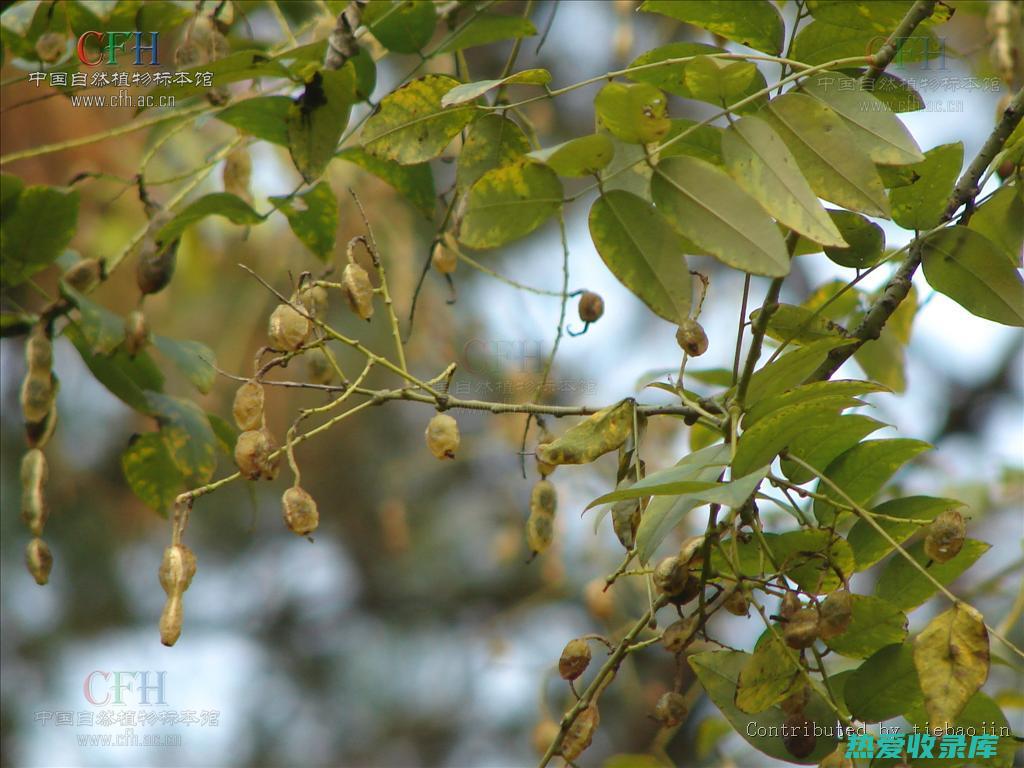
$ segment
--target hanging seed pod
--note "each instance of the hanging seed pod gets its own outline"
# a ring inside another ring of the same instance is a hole
[[[653,577],[654,584],[659,591],[665,595],[672,596],[680,594],[686,586],[687,582],[690,577],[686,564],[682,562],[675,556],[668,556],[660,561],[654,570]]]
[[[350,262],[344,269],[342,280],[343,293],[350,309],[359,318],[369,321],[373,313],[373,288],[368,274],[364,268],[355,262]]]
[[[233,404],[233,416],[236,424],[240,430],[246,431],[257,430],[262,427],[264,420],[264,409],[265,395],[263,386],[254,379],[241,385],[235,394]]]
[[[63,34],[56,32],[46,32],[38,37],[35,44],[35,51],[41,62],[51,64],[60,60],[67,50],[67,44],[68,38]]]
[[[793,693],[781,701],[779,707],[788,715],[793,715],[804,712],[809,701],[810,693],[810,687],[806,684],[801,686]]]
[[[591,651],[586,640],[579,638],[575,638],[567,643],[561,654],[558,664],[559,675],[565,680],[575,680],[586,670],[592,658]]]
[[[553,517],[557,511],[557,493],[553,484],[545,480],[541,480],[534,485],[531,491],[530,510],[531,514],[545,514]]]
[[[159,571],[159,581],[167,596],[180,595],[186,591],[190,585],[196,571],[197,563],[195,555],[187,546],[180,544],[168,546],[164,551]]]
[[[149,341],[149,330],[144,314],[139,310],[133,310],[126,319],[125,324],[125,335],[124,342],[125,350],[132,358],[142,350]]]
[[[52,343],[42,326],[36,326],[26,342],[25,352],[26,366],[29,372],[48,376],[52,368],[53,358]]]
[[[317,285],[308,285],[299,292],[298,301],[306,310],[311,316],[322,319],[326,316],[329,306],[329,299],[327,290],[323,286]]]
[[[559,724],[549,717],[545,717],[536,724],[531,735],[531,741],[533,748],[537,754],[541,756],[545,754],[550,744],[558,737],[560,730]]]
[[[661,640],[662,646],[671,653],[678,654],[686,649],[694,637],[699,625],[699,615],[693,615],[676,621],[664,630]]]
[[[737,616],[747,616],[749,613],[749,602],[745,593],[741,587],[737,587],[729,592],[723,603],[723,607],[730,613]]]
[[[783,638],[788,646],[795,649],[802,649],[812,646],[819,636],[818,621],[818,614],[814,608],[808,607],[801,609],[791,616],[783,627]]]
[[[175,65],[180,69],[188,68],[200,64],[204,63],[204,56],[200,45],[193,40],[189,39],[176,49],[173,56]]]
[[[305,490],[298,486],[293,486],[285,491],[282,497],[283,514],[286,525],[293,533],[302,536],[306,536],[312,532],[318,527],[319,517],[317,506],[315,501]]]
[[[937,516],[935,520],[929,525],[924,544],[924,552],[932,560],[938,563],[944,563],[955,557],[960,551],[964,542],[966,531],[965,522],[960,512],[956,510],[945,510]]]
[[[788,716],[782,727],[783,741],[786,750],[795,757],[801,759],[806,757],[814,751],[816,744],[816,737],[814,733],[814,723],[801,714],[795,714]]]
[[[614,504],[611,511],[612,522],[614,531],[622,546],[628,551],[632,550],[635,543],[636,534],[641,518],[641,505],[639,499],[627,499]]]
[[[312,329],[310,321],[293,307],[287,304],[281,304],[272,312],[268,325],[268,337],[271,347],[276,350],[285,351],[294,351],[301,347],[309,336]]]
[[[780,605],[779,614],[783,619],[788,619],[802,609],[802,604],[795,593],[787,590],[784,595]]]
[[[547,463],[541,460],[539,456],[539,451],[540,446],[546,445],[554,440],[554,436],[543,426],[537,442],[538,448],[538,452],[535,452],[535,460],[537,469],[542,479],[547,478],[557,467],[557,465]]]
[[[531,513],[526,523],[526,537],[529,548],[534,555],[541,554],[549,548],[553,540],[554,532],[554,521],[551,515],[540,513]]]
[[[676,334],[677,343],[690,357],[697,357],[702,355],[707,351],[709,344],[707,336],[702,326],[695,320],[687,317],[680,325]]]
[[[591,704],[580,713],[569,728],[563,740],[561,747],[561,754],[566,761],[573,761],[589,747],[600,720],[597,704]]]
[[[317,348],[309,351],[306,355],[307,380],[311,383],[329,385],[335,380],[335,370],[331,365],[323,349]]]
[[[162,210],[151,219],[148,232],[143,242],[136,267],[136,280],[138,288],[143,295],[155,294],[163,289],[172,279],[176,264],[176,256],[179,242],[178,238],[166,244],[157,238],[162,227],[173,219],[173,214]]]
[[[843,634],[848,629],[852,619],[853,606],[852,597],[847,589],[839,589],[828,596],[819,607],[819,614],[818,629],[820,638],[826,641]]]
[[[53,556],[48,546],[41,538],[35,537],[28,544],[26,550],[26,561],[28,569],[38,585],[43,585],[47,584],[53,563]]]
[[[245,147],[238,147],[229,153],[225,159],[222,171],[222,179],[225,192],[235,195],[245,201],[251,203],[252,199],[250,188],[252,173],[252,162],[249,150]]]
[[[36,424],[44,421],[53,407],[56,395],[56,379],[52,373],[30,370],[23,381],[20,393],[20,403],[22,411],[23,421],[27,424]]]
[[[276,478],[280,460],[279,456],[270,458],[276,449],[276,445],[268,430],[264,428],[257,430],[248,430],[240,434],[236,443],[234,454],[235,461],[242,475],[249,480],[254,480],[260,478],[271,480]]]
[[[45,486],[48,473],[46,459],[42,451],[36,448],[26,452],[22,459],[20,469],[21,491],[21,516],[29,530],[35,537],[41,536],[47,520],[49,512],[45,497]]]
[[[446,414],[437,414],[430,421],[425,431],[426,443],[431,453],[438,459],[454,459],[460,444],[460,436],[456,419]]]
[[[688,577],[681,592],[671,597],[671,602],[678,607],[687,604],[699,595],[701,591],[701,585],[700,578],[691,572]]]
[[[68,269],[64,274],[62,278],[68,285],[77,291],[84,293],[89,291],[103,279],[104,275],[103,263],[99,260],[94,258],[86,258],[79,261]]]
[[[162,644],[169,647],[174,645],[180,637],[183,624],[183,602],[180,593],[168,596],[160,618],[159,627]]]
[[[25,426],[26,440],[29,448],[40,448],[45,447],[54,432],[57,421],[57,401],[54,399],[51,407],[43,420],[35,422],[25,422]]]
[[[684,721],[688,713],[684,697],[676,692],[667,692],[661,696],[655,706],[653,716],[663,727],[670,728],[676,727]]]
[[[586,323],[593,323],[600,319],[604,311],[604,303],[603,299],[599,294],[589,291],[585,291],[580,297],[578,304],[578,312],[580,320]]]
[[[454,273],[457,267],[458,261],[458,257],[457,253],[446,246],[443,241],[438,241],[433,248],[431,256],[431,261],[432,265],[439,273],[446,274]]]
[[[595,578],[586,584],[584,591],[584,603],[588,611],[593,618],[602,621],[609,621],[614,616],[614,603],[611,593],[606,588],[606,581],[602,578]]]

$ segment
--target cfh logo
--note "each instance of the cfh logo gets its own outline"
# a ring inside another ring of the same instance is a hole
[[[106,32],[88,31],[79,36],[77,47],[77,56],[82,64],[88,66],[98,66],[102,64],[113,66],[118,64],[118,53],[128,53],[129,45],[134,54],[134,66],[145,65],[158,66],[158,32],[124,31],[112,31]],[[143,52],[148,52],[149,62],[143,62]],[[144,36],[148,36],[150,43],[144,44]],[[101,54],[106,53],[106,58]]]
[[[166,706],[164,695],[165,671],[97,671],[87,674],[83,684],[83,692],[86,700],[91,704],[97,706],[117,705]]]

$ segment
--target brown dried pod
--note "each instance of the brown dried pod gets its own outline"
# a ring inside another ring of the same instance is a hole
[[[632,550],[635,543],[636,534],[641,518],[641,504],[639,499],[627,499],[614,504],[611,511],[613,529],[622,546],[628,551]]]
[[[702,355],[707,351],[709,344],[707,336],[702,326],[695,320],[687,317],[680,325],[676,334],[677,343],[690,357],[697,357]]]
[[[604,303],[603,299],[599,294],[589,291],[585,291],[580,297],[578,304],[578,313],[581,321],[588,323],[593,323],[600,319],[604,311]]]
[[[783,638],[788,646],[795,649],[802,649],[812,646],[819,636],[817,609],[807,607],[801,609],[791,616],[785,624],[783,630]]]
[[[195,554],[187,546],[180,544],[175,544],[168,547],[164,550],[159,571],[159,581],[166,594],[170,596],[183,594],[188,588],[195,574],[197,565]]]
[[[254,379],[241,385],[235,394],[233,404],[233,416],[236,424],[241,431],[259,430],[264,424],[264,413],[265,395],[263,386]]]
[[[30,448],[42,448],[47,444],[55,429],[57,421],[57,401],[54,399],[51,407],[43,420],[34,422],[25,422],[25,426],[26,442]]]
[[[554,519],[552,515],[541,513],[531,513],[526,524],[526,536],[528,547],[534,555],[542,553],[548,549],[553,541],[554,531]]]
[[[677,692],[666,692],[659,699],[654,708],[653,716],[663,727],[670,728],[676,727],[684,721],[688,713],[684,697]]]
[[[104,278],[103,262],[95,258],[86,258],[80,260],[65,272],[62,279],[75,290],[81,292],[88,292]]]
[[[26,365],[28,372],[43,375],[49,375],[52,369],[53,359],[52,343],[42,326],[36,326],[26,342],[25,353]]]
[[[431,256],[431,261],[432,265],[439,273],[448,274],[455,272],[458,262],[458,256],[456,252],[446,246],[443,241],[438,241],[434,246]]]
[[[810,693],[810,686],[805,684],[800,686],[797,690],[781,701],[779,707],[788,715],[792,715],[804,712],[809,701]]]
[[[749,614],[749,602],[745,592],[741,587],[736,587],[728,593],[723,603],[723,607],[730,613],[737,616],[745,616]]]
[[[306,310],[311,316],[323,319],[326,315],[329,307],[329,299],[327,290],[323,286],[317,285],[308,285],[298,293],[298,301]]]
[[[49,64],[55,63],[62,58],[67,51],[68,47],[67,45],[68,39],[66,35],[56,32],[46,32],[38,37],[35,44],[35,51],[41,62]]]
[[[938,563],[944,563],[955,557],[962,548],[966,533],[966,524],[960,512],[956,510],[945,510],[937,516],[928,528],[924,544],[924,552],[932,560]]]
[[[828,596],[819,607],[819,618],[818,627],[820,639],[829,640],[843,634],[849,628],[853,613],[853,606],[852,597],[847,589],[839,589]]]
[[[448,414],[441,413],[434,416],[429,422],[425,431],[425,439],[430,452],[438,459],[454,459],[460,444],[460,434],[456,420]]]
[[[285,351],[295,351],[307,340],[312,329],[311,323],[306,317],[293,307],[287,304],[279,304],[270,316],[268,327],[268,337],[271,347],[276,350]]]
[[[671,602],[678,607],[687,604],[699,595],[701,591],[701,583],[700,578],[691,572],[688,577],[681,591],[677,594],[671,597]]]
[[[26,451],[22,459],[20,469],[21,491],[21,515],[24,522],[33,536],[37,537],[41,536],[47,520],[49,512],[45,497],[45,486],[48,473],[46,459],[42,451],[37,448]]]
[[[784,595],[780,605],[779,614],[782,618],[789,618],[803,608],[802,604],[795,593],[787,590]]]
[[[126,319],[125,324],[125,335],[124,342],[125,350],[129,355],[133,357],[145,347],[149,340],[149,331],[147,322],[143,313],[141,310],[133,310]]]
[[[248,148],[240,146],[230,152],[225,159],[222,171],[222,180],[225,192],[232,194],[250,203],[252,199],[250,188],[252,174],[252,160]]]
[[[320,348],[315,348],[305,353],[306,361],[307,377],[310,383],[328,385],[332,383],[335,379],[335,370],[332,366],[324,350]]]
[[[783,741],[786,750],[796,758],[805,758],[814,751],[816,744],[816,737],[814,733],[814,723],[802,714],[794,714],[787,717],[782,727]]]
[[[693,615],[676,621],[664,630],[661,640],[662,646],[671,653],[678,654],[686,649],[695,635],[700,620],[698,615]]]
[[[566,733],[561,746],[561,754],[566,761],[573,761],[589,747],[600,720],[599,712],[596,704],[591,704],[578,715]]]
[[[47,584],[53,563],[53,557],[48,545],[40,538],[36,537],[29,541],[26,550],[26,561],[28,569],[38,585],[43,585]]]
[[[575,638],[567,643],[563,650],[558,662],[559,675],[565,680],[575,680],[585,671],[591,661],[592,655],[587,641],[581,638]]]
[[[48,371],[29,371],[23,381],[20,393],[20,402],[23,420],[27,424],[36,424],[45,420],[53,407],[56,396],[56,378]]]
[[[161,643],[169,647],[174,645],[180,637],[183,624],[183,602],[180,594],[171,594],[166,600],[159,624]]]
[[[301,536],[306,536],[312,532],[318,527],[319,517],[317,506],[315,501],[305,490],[298,486],[293,486],[285,491],[282,497],[283,517],[288,528],[294,533]]]
[[[553,517],[557,511],[557,493],[553,484],[546,480],[539,480],[533,487],[531,491],[530,508],[532,514],[545,514]]]
[[[654,584],[661,593],[670,596],[681,594],[690,576],[685,563],[675,556],[668,556],[660,561],[654,570],[653,577]]]
[[[154,294],[162,290],[172,279],[176,264],[176,255],[179,243],[177,239],[170,242],[162,242],[158,238],[161,229],[174,218],[170,211],[159,211],[150,221],[147,234],[143,241],[136,266],[136,281],[140,291],[144,295]]]
[[[558,737],[560,730],[558,723],[549,717],[545,717],[536,724],[531,735],[531,742],[535,752],[539,755],[544,755],[552,742]]]
[[[235,461],[242,475],[248,479],[253,480],[260,478],[271,480],[277,476],[280,457],[270,458],[276,449],[276,444],[268,430],[264,429],[244,431],[240,434],[236,443],[234,454]]]
[[[368,274],[364,268],[355,262],[351,262],[345,266],[342,278],[343,293],[351,311],[361,319],[370,320],[374,311],[373,304],[373,288]]]

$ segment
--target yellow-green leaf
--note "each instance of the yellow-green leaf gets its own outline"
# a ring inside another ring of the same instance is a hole
[[[352,104],[356,102],[354,65],[349,63],[341,69],[316,71],[306,83],[304,93],[296,99],[289,110],[287,120],[288,147],[294,164],[307,183],[311,183],[321,176],[336,152],[339,139],[347,124]]]
[[[320,260],[325,262],[330,259],[335,245],[338,223],[338,203],[331,187],[327,182],[319,182],[311,189],[295,197],[282,196],[269,198],[271,202],[279,203],[278,209],[285,215],[294,233]],[[296,199],[302,203],[296,204]]]
[[[597,133],[577,138],[554,146],[530,152],[529,156],[553,169],[560,177],[577,177],[595,174],[608,165],[614,155],[614,146],[612,141],[606,134]]]
[[[736,707],[741,711],[751,714],[759,713],[778,703],[796,690],[804,682],[799,666],[793,659],[797,652],[788,649],[782,641],[768,631],[757,644],[753,653],[739,673],[735,698]]]
[[[962,141],[936,147],[926,152],[924,160],[907,168],[918,176],[912,184],[895,188],[891,190],[892,217],[895,222],[906,229],[925,230],[938,225],[948,203],[963,163],[964,147]]]
[[[873,266],[880,260],[884,252],[885,238],[882,228],[859,214],[848,211],[830,210],[828,214],[847,243],[847,247],[837,247],[826,244],[823,250],[830,260],[842,266],[863,269]]]
[[[903,642],[907,634],[907,617],[899,608],[876,596],[861,595],[853,594],[852,599],[852,618],[846,631],[839,635],[825,641],[829,648],[841,655],[854,658],[866,658],[887,645]]]
[[[692,98],[707,102],[720,107],[725,107],[741,99],[749,90],[751,85],[756,82],[759,71],[755,65],[749,62],[714,58],[702,54],[686,65],[684,77],[684,83]]]
[[[131,490],[148,506],[162,516],[166,516],[177,494],[182,490],[183,482],[182,474],[172,459],[164,439],[158,431],[134,436],[121,457],[122,470]]]
[[[530,143],[523,131],[515,122],[506,117],[496,114],[490,114],[473,123],[457,160],[456,178],[458,187],[461,191],[467,188],[488,171],[510,164],[530,150]]]
[[[557,465],[566,464],[583,464],[592,462],[601,456],[620,447],[632,432],[634,400],[626,400],[601,410],[570,428],[562,435],[551,442],[538,446],[537,458],[545,463]]]
[[[928,600],[938,590],[932,579],[942,585],[949,585],[990,549],[990,544],[972,539],[966,539],[959,553],[945,563],[932,563],[926,568],[932,578],[928,579],[901,555],[893,555],[880,574],[876,588],[876,594],[904,610],[911,610]],[[923,568],[930,560],[923,550],[923,541],[919,541],[906,548],[907,553]]]
[[[474,183],[465,197],[459,230],[459,241],[470,247],[482,249],[497,247],[528,234],[538,227],[562,205],[562,187],[555,173],[549,168],[523,157],[516,162],[487,172]]]
[[[404,196],[413,206],[427,217],[432,216],[436,203],[436,193],[433,174],[428,162],[410,165],[402,165],[392,160],[382,159],[369,154],[362,147],[354,146],[345,149],[338,153],[338,158],[354,163],[383,180]]]
[[[551,75],[547,70],[538,68],[521,71],[500,79],[494,79],[477,81],[460,85],[447,92],[442,99],[441,103],[443,107],[447,107],[474,101],[488,91],[503,85],[531,84],[536,85],[545,85],[551,81]]]
[[[1014,267],[1020,267],[1024,253],[1024,200],[1020,195],[1020,190],[1009,186],[1004,186],[998,190],[975,210],[968,225],[970,229],[984,236],[1006,255]]]
[[[923,527],[919,522],[903,522],[899,519],[925,520],[930,521],[946,510],[955,510],[964,506],[962,502],[949,499],[924,496],[910,496],[887,500],[870,511],[889,518],[900,518],[896,520],[877,518],[875,522],[883,529],[894,542],[900,544]],[[894,549],[893,545],[867,521],[859,519],[850,530],[847,539],[856,557],[858,571],[865,570],[883,558]]]
[[[173,462],[190,486],[208,482],[215,469],[217,441],[206,414],[193,402],[147,390],[145,397],[150,409],[161,424],[160,432]]]
[[[437,20],[434,3],[429,0],[370,0],[362,13],[362,20],[381,44],[389,50],[401,53],[417,53],[431,40]]]
[[[155,238],[158,243],[169,243],[177,240],[188,226],[208,216],[214,215],[221,216],[236,224],[243,225],[259,224],[263,219],[250,205],[235,195],[222,192],[207,194],[195,200],[178,213],[158,231]]]
[[[932,727],[941,729],[952,724],[970,699],[980,688],[988,677],[990,663],[988,633],[980,613],[968,604],[956,603],[954,607],[934,618],[915,640],[913,656],[924,698],[924,705]]]
[[[596,96],[594,102],[598,123],[619,139],[626,142],[645,144],[658,141],[668,133],[671,123],[667,115],[667,99],[661,91],[647,83],[626,84],[613,82],[607,84]]]
[[[782,18],[775,6],[767,0],[646,0],[641,6],[642,11],[658,13],[683,22],[695,25],[733,41],[758,50],[777,55],[782,52],[785,31]]]
[[[438,53],[449,53],[459,50],[485,45],[507,39],[516,39],[536,35],[536,29],[530,20],[520,15],[513,16],[484,13],[476,13],[470,20],[455,31],[447,41],[438,49]]]
[[[903,714],[922,700],[922,693],[913,659],[913,649],[909,644],[895,643],[881,648],[864,661],[862,665],[853,672],[844,690],[845,701],[852,715],[863,722],[873,723],[891,719]]]
[[[74,235],[78,215],[79,198],[77,190],[63,191],[57,188],[39,185],[24,187],[16,176],[4,175],[7,180],[16,179],[5,184],[3,214],[0,224],[0,282],[10,286],[18,285],[56,260]]]
[[[834,459],[857,444],[862,439],[873,432],[883,428],[887,425],[870,417],[858,414],[846,414],[829,426],[823,427],[811,426],[791,441],[787,450],[789,454],[798,457],[811,466],[823,472]],[[784,459],[781,464],[784,474],[795,483],[805,483],[813,479],[814,473],[806,469],[789,459]]]

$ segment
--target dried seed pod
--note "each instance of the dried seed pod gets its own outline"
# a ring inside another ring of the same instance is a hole
[[[233,194],[249,203],[252,199],[250,188],[252,173],[252,160],[248,148],[241,146],[228,153],[222,171],[222,179],[225,192]]]
[[[56,379],[51,372],[37,372],[29,371],[24,380],[20,392],[20,403],[22,411],[23,421],[27,424],[36,424],[44,421],[53,407],[56,395]]]
[[[204,63],[204,56],[201,47],[194,40],[188,39],[174,51],[174,63],[179,68],[185,68]]]
[[[235,394],[233,404],[233,416],[236,424],[240,430],[247,431],[260,429],[264,422],[264,409],[265,395],[263,386],[254,379],[241,385]]]
[[[793,715],[804,712],[809,701],[810,693],[810,687],[806,683],[780,702],[780,708],[788,715]]]
[[[612,522],[614,531],[619,541],[627,551],[632,550],[635,543],[636,534],[641,518],[641,504],[639,499],[627,499],[614,504],[611,511]]]
[[[788,619],[803,608],[802,604],[795,593],[787,590],[784,595],[780,605],[779,614],[782,618]]]
[[[691,572],[685,582],[682,590],[678,594],[671,596],[671,602],[677,606],[685,605],[691,601],[699,595],[701,591],[701,586],[700,577],[694,576]]]
[[[552,742],[558,737],[560,730],[558,723],[549,717],[545,717],[536,724],[531,735],[531,742],[535,752],[539,755],[544,755]]]
[[[368,274],[364,268],[355,262],[351,262],[345,266],[342,278],[343,293],[352,312],[361,319],[370,320],[373,313],[373,288]]]
[[[599,294],[589,291],[585,291],[580,297],[578,304],[578,313],[581,321],[585,323],[593,323],[600,319],[604,311],[604,303],[603,299]]]
[[[686,564],[682,562],[675,556],[668,556],[658,563],[653,574],[653,581],[658,590],[665,595],[672,596],[680,594],[686,586],[687,582],[690,577]]]
[[[690,357],[697,357],[702,355],[707,351],[709,344],[707,336],[702,326],[695,320],[687,317],[680,325],[676,334],[677,343]]]
[[[581,638],[575,638],[567,643],[561,654],[558,664],[559,675],[565,680],[575,680],[585,671],[591,660],[592,655],[587,641]]]
[[[667,627],[662,634],[661,642],[664,648],[671,653],[678,654],[686,649],[695,635],[699,622],[699,615],[692,616],[680,619]]]
[[[443,241],[438,241],[434,246],[431,256],[431,261],[432,265],[439,273],[446,274],[451,274],[456,270],[458,262],[458,256],[456,252],[446,246]]]
[[[300,536],[306,536],[318,527],[319,517],[317,506],[315,501],[305,490],[298,486],[293,486],[285,491],[282,497],[283,516],[288,529]]]
[[[783,637],[787,645],[795,649],[802,649],[812,646],[819,636],[817,609],[809,607],[801,609],[791,616],[784,626]]]
[[[541,480],[534,485],[531,491],[530,508],[531,514],[545,514],[553,517],[557,511],[557,493],[553,484],[546,480]]]
[[[26,341],[25,354],[27,370],[31,373],[48,376],[51,372],[53,361],[52,343],[42,326],[37,326]]]
[[[749,614],[749,602],[745,593],[741,587],[737,587],[728,593],[723,603],[723,607],[731,614],[739,616],[745,616]]]
[[[586,584],[584,591],[584,602],[590,615],[596,619],[606,621],[610,620],[614,614],[614,601],[610,592],[607,588],[607,584],[603,578],[595,578]]]
[[[125,335],[124,342],[125,350],[129,355],[133,357],[145,347],[149,340],[149,329],[143,312],[139,310],[133,310],[126,319],[125,324]]]
[[[51,64],[56,62],[61,59],[67,50],[67,45],[68,39],[66,35],[56,32],[46,32],[38,37],[35,44],[35,51],[41,62]]]
[[[531,513],[526,523],[526,536],[528,547],[534,555],[542,553],[547,550],[553,541],[554,531],[554,521],[551,515],[540,513]]]
[[[104,276],[103,262],[95,258],[80,259],[65,272],[62,279],[75,290],[83,293],[91,290]]]
[[[38,536],[29,541],[26,550],[26,561],[29,571],[39,586],[47,584],[53,563],[53,556],[47,544]]]
[[[20,469],[21,491],[21,516],[29,530],[35,537],[41,536],[47,520],[49,512],[45,497],[45,486],[48,473],[46,459],[42,451],[37,448],[26,452],[22,459]]]
[[[944,563],[955,557],[960,551],[964,542],[966,531],[965,522],[960,512],[956,510],[945,510],[937,516],[935,520],[929,525],[924,544],[924,552],[932,560],[938,563]]]
[[[183,602],[180,594],[172,594],[167,599],[159,623],[161,643],[169,647],[174,645],[180,637],[183,623]]]
[[[573,761],[589,747],[600,720],[597,704],[591,704],[579,714],[566,733],[561,746],[561,754],[566,761]]]
[[[814,751],[816,744],[816,737],[814,733],[814,723],[802,714],[795,714],[787,717],[782,727],[783,742],[787,751],[796,758],[805,758]]]
[[[676,692],[667,692],[661,696],[655,706],[653,716],[664,727],[669,728],[676,727],[684,721],[688,713],[684,697]]]
[[[268,338],[273,349],[284,351],[294,351],[301,347],[309,336],[312,329],[310,321],[296,309],[287,304],[279,304],[272,313],[268,325]]]
[[[276,445],[268,430],[262,429],[245,431],[240,434],[236,443],[234,454],[235,461],[243,476],[251,480],[261,478],[271,480],[277,476],[280,457],[270,458],[276,449]]]
[[[34,422],[25,422],[26,442],[30,448],[41,448],[46,445],[54,432],[57,421],[57,401],[54,399],[51,407],[43,420]]]
[[[177,239],[169,243],[161,243],[155,238],[163,224],[170,220],[168,214],[157,214],[150,223],[150,231],[143,243],[136,266],[136,282],[141,293],[147,295],[154,294],[162,290],[172,279],[176,265],[176,255],[179,243]]]
[[[159,581],[167,596],[181,595],[188,589],[195,574],[197,565],[195,555],[187,546],[180,544],[175,544],[168,547],[164,550],[159,571]]]
[[[821,639],[828,640],[843,634],[848,628],[852,619],[853,604],[851,595],[847,589],[839,589],[828,596],[819,607],[819,616],[818,629]]]
[[[558,466],[542,461],[538,451],[535,455],[536,467],[542,479],[551,474]],[[537,444],[538,448],[553,441],[554,437],[546,428],[542,428]]]
[[[329,385],[335,380],[335,371],[323,349],[316,348],[309,351],[306,355],[306,359],[307,377],[310,383]]]
[[[454,459],[460,444],[460,435],[456,420],[448,414],[441,413],[434,416],[429,422],[425,432],[426,443],[431,453],[438,459]]]
[[[322,319],[326,316],[329,306],[329,300],[327,291],[323,286],[317,285],[308,285],[299,292],[298,301],[306,310],[311,316]]]

